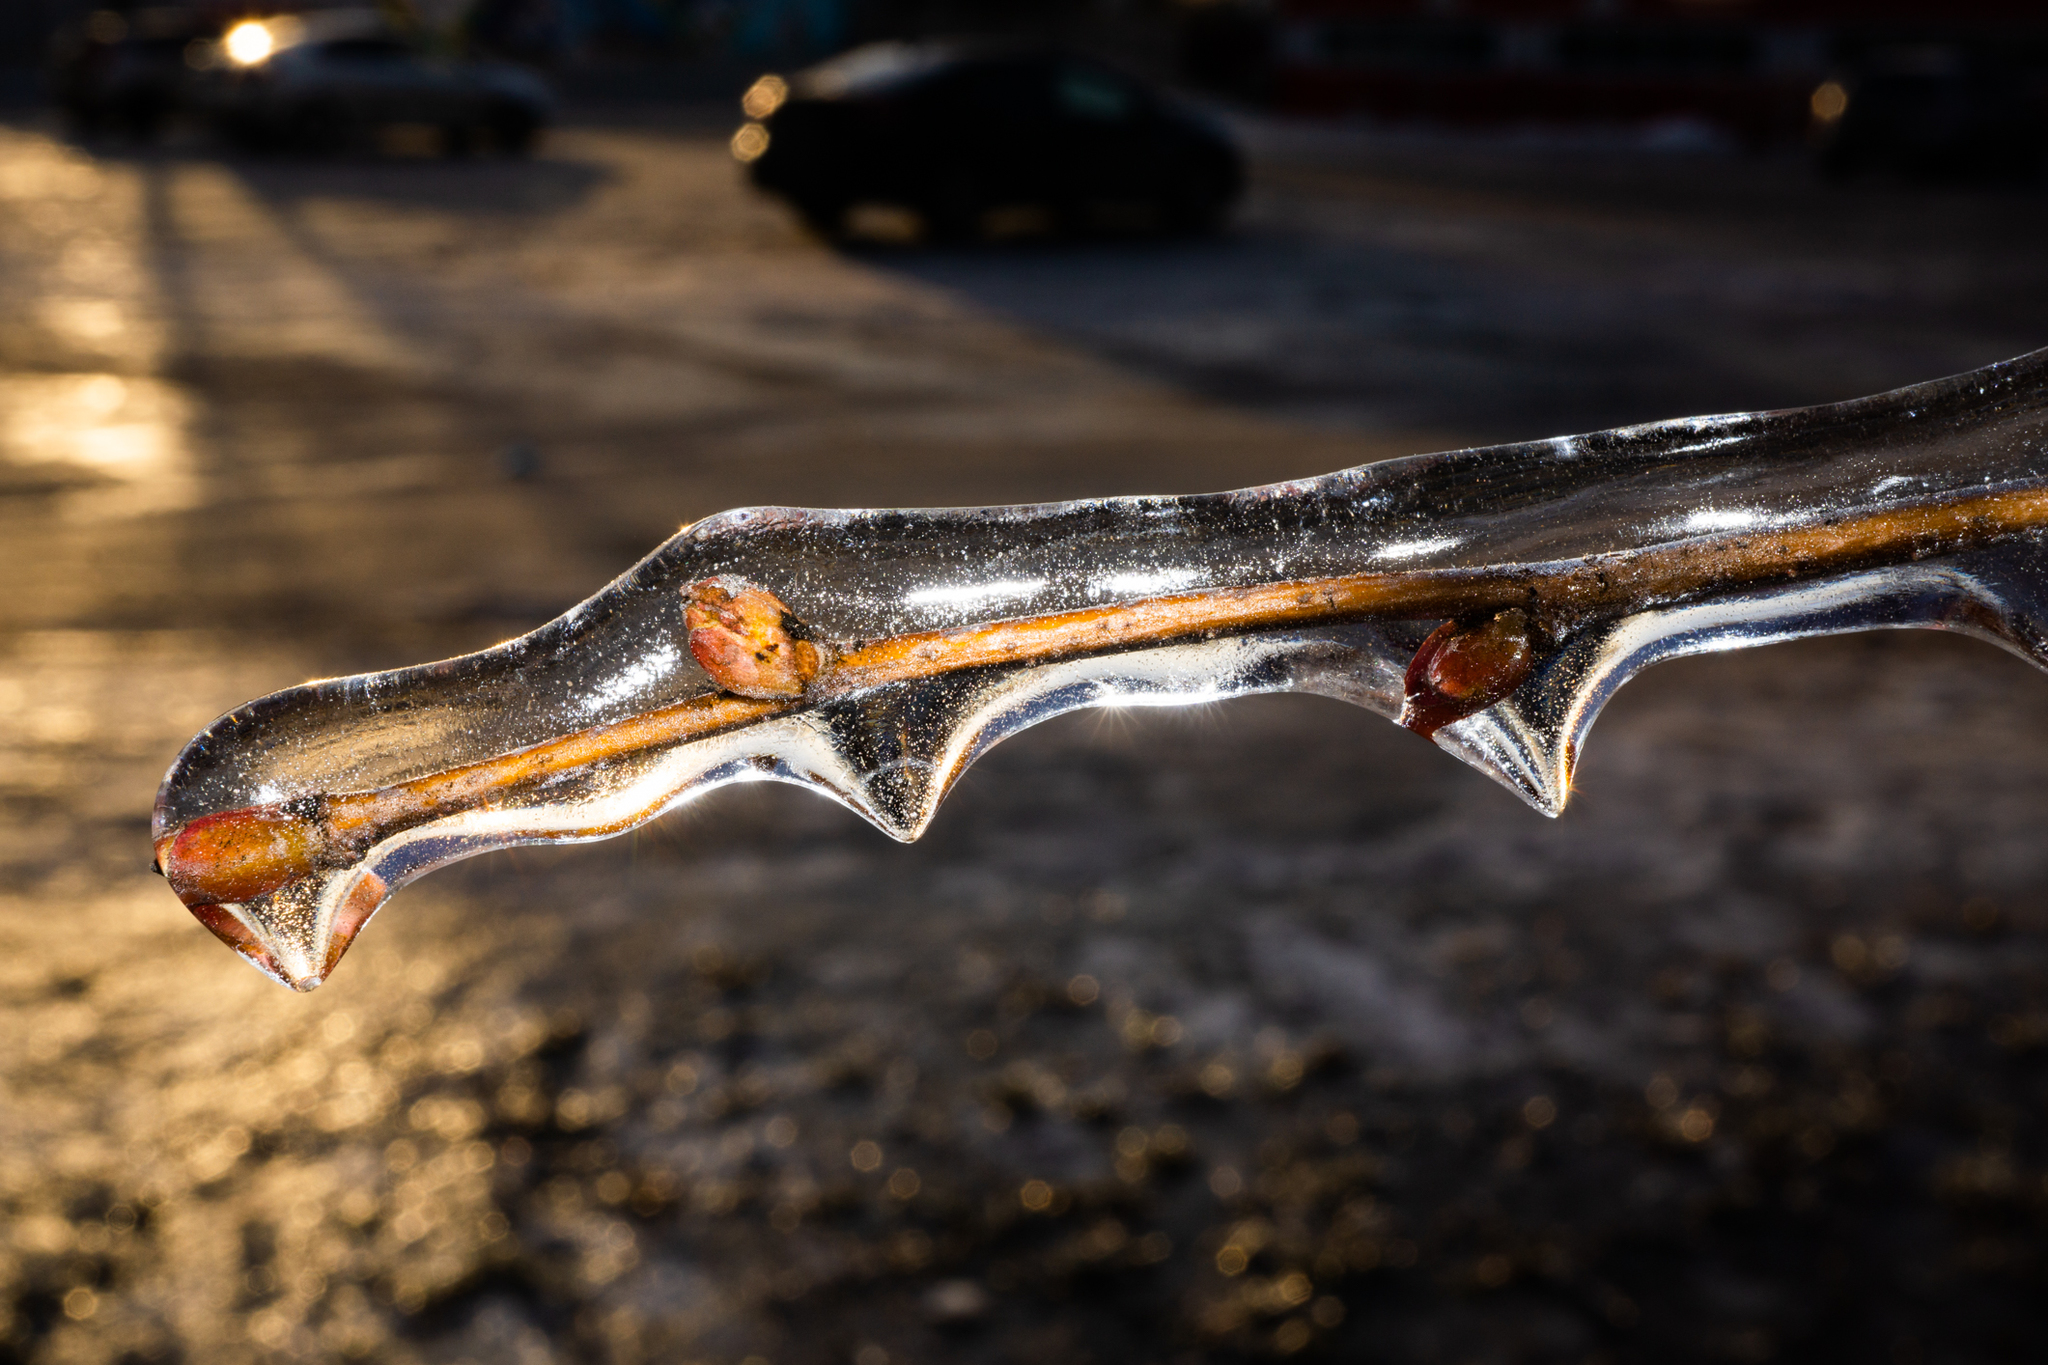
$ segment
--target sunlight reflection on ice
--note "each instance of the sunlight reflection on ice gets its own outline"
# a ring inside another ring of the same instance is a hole
[[[644,658],[637,659],[610,679],[595,683],[577,705],[585,715],[594,715],[643,693],[672,674],[680,662],[681,653],[672,642],[663,641],[652,648]]]
[[[192,507],[198,502],[198,486],[186,437],[191,417],[191,401],[176,387],[156,379],[102,374],[0,375],[0,462],[20,467],[59,465],[88,476],[58,494],[61,515],[69,520],[102,520]]]
[[[910,592],[903,599],[907,604],[935,606],[966,607],[1001,601],[1029,598],[1043,589],[1046,581],[1043,577],[1034,579],[1002,581],[956,587],[936,587]]]
[[[1092,594],[1099,596],[1126,596],[1168,592],[1190,586],[1199,580],[1199,571],[1189,568],[1175,568],[1143,571],[1116,572],[1099,577],[1090,585]]]
[[[1462,538],[1457,536],[1439,536],[1414,539],[1390,543],[1381,547],[1370,556],[1374,561],[1393,561],[1416,558],[1454,547],[1460,543]]]
[[[110,300],[89,298],[57,298],[43,301],[39,309],[40,319],[50,330],[72,341],[90,344],[106,343],[122,335],[128,328],[120,305]]]

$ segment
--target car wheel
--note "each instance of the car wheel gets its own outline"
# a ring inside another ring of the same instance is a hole
[[[943,186],[917,206],[928,241],[947,243],[971,242],[980,239],[988,209],[986,197],[975,184],[965,181],[952,181]]]
[[[1203,235],[1217,230],[1227,217],[1234,199],[1228,178],[1213,167],[1199,165],[1183,169],[1161,188],[1157,202],[1159,230],[1168,235]]]
[[[266,128],[256,120],[245,116],[218,115],[211,120],[212,133],[220,140],[238,152],[249,154],[263,154],[275,150],[275,132]]]
[[[66,108],[66,120],[70,133],[81,140],[90,140],[97,137],[103,129],[106,121],[101,106],[96,102],[80,100]]]
[[[140,95],[123,102],[121,110],[121,123],[130,139],[138,145],[151,145],[160,137],[171,113],[169,101],[160,96]]]
[[[346,149],[350,141],[352,130],[346,111],[332,102],[318,101],[301,106],[289,120],[289,144],[298,150],[313,155],[335,155]]]
[[[530,155],[537,145],[541,128],[539,118],[530,110],[516,105],[505,105],[493,109],[486,120],[492,141],[499,151],[507,156],[522,157]]]
[[[1814,160],[1818,174],[1825,180],[1838,182],[1849,180],[1871,169],[1870,159],[1865,148],[1850,140],[1834,136],[1822,146]]]
[[[802,197],[793,201],[795,209],[806,225],[814,232],[827,239],[835,239],[842,235],[845,229],[848,206],[844,200],[827,196]]]
[[[1170,236],[1196,236],[1209,234],[1220,228],[1228,214],[1229,202],[1224,196],[1211,192],[1184,192],[1166,196],[1158,207],[1157,218],[1161,232]]]

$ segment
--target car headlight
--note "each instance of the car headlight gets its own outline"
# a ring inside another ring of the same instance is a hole
[[[734,135],[730,143],[730,149],[735,159],[743,163],[753,162],[765,153],[770,143],[770,136],[767,129],[758,123],[751,122],[742,126]]]
[[[254,66],[266,60],[277,49],[276,37],[265,23],[251,20],[238,23],[228,30],[222,40],[222,50],[231,62],[241,66]]]
[[[789,87],[786,79],[774,74],[762,75],[746,92],[741,101],[743,110],[748,117],[755,120],[764,119],[775,112],[788,99]]]

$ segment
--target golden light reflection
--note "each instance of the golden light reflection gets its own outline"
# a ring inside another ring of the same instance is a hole
[[[765,119],[785,103],[789,94],[788,84],[782,77],[772,74],[762,75],[746,92],[741,101],[743,110],[750,119]]]
[[[0,138],[0,201],[11,201],[32,209],[50,201],[75,202],[90,199],[103,192],[104,177],[99,166],[82,151],[52,143],[47,139],[12,132]]]
[[[43,301],[39,307],[40,320],[52,331],[74,342],[100,344],[113,340],[126,330],[127,322],[119,303],[103,299],[56,298]]]
[[[60,480],[59,505],[67,520],[96,520],[190,507],[197,502],[197,486],[186,438],[191,405],[180,390],[157,379],[100,374],[0,375],[0,464],[19,468],[68,467],[75,477]]]
[[[1810,106],[1813,116],[1820,121],[1831,123],[1837,121],[1845,114],[1849,101],[1845,88],[1838,82],[1828,81],[1816,88],[1810,98]]]
[[[757,123],[748,123],[740,128],[731,139],[730,148],[735,159],[743,163],[749,163],[758,159],[768,148],[770,140],[767,130]]]
[[[252,66],[266,60],[276,49],[276,39],[270,28],[261,22],[251,20],[238,23],[227,32],[222,41],[223,50],[230,59],[239,65]]]
[[[877,242],[904,245],[920,240],[924,232],[923,221],[915,210],[896,205],[863,202],[852,206],[843,217],[843,224],[847,235]]]

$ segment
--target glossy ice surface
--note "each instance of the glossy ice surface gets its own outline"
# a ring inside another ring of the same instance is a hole
[[[1675,420],[1588,435],[1387,461],[1308,480],[1229,493],[980,509],[851,511],[749,508],[698,521],[568,615],[497,649],[416,668],[306,684],[255,701],[218,720],[181,752],[160,790],[153,829],[159,847],[199,817],[392,786],[717,693],[684,638],[684,591],[710,576],[739,575],[774,592],[815,638],[842,644],[1168,596],[1352,575],[1428,571],[1451,585],[1504,568],[1547,573],[1687,544],[1749,546],[1801,527],[2048,485],[2048,350],[1958,377],[1832,407]],[[1098,653],[980,667],[818,697],[706,736],[643,747],[494,792],[475,804],[395,828],[293,881],[201,914],[240,925],[252,961],[302,989],[319,983],[368,913],[405,881],[460,858],[515,844],[607,837],[725,782],[774,779],[816,787],[901,840],[917,838],[964,767],[996,741],[1058,713],[1088,707],[1185,704],[1265,691],[1315,691],[1398,717],[1410,658],[1450,612],[1407,619],[1380,615],[1237,628]],[[1575,755],[1601,705],[1636,670],[1678,655],[1850,630],[1927,625],[1983,636],[2044,662],[2042,534],[2024,525],[1987,525],[1944,542],[1786,575],[1730,577],[1554,619],[1536,670],[1506,700],[1436,731],[1436,742],[1554,816],[1567,804]]]

